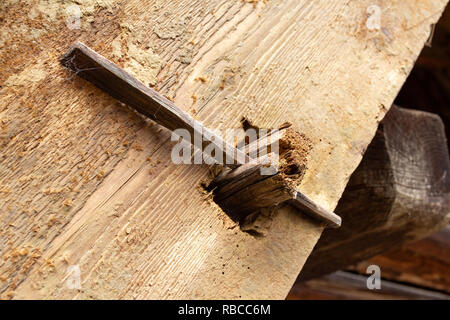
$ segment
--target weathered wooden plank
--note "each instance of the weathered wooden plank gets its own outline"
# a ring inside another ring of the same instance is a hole
[[[161,3],[137,1],[50,1],[42,2],[9,0],[0,3],[3,36],[0,42],[0,114],[1,118],[0,203],[0,291],[5,297],[34,298],[284,298],[320,235],[323,227],[286,206],[280,208],[267,236],[257,238],[239,230],[199,185],[208,175],[208,166],[177,166],[170,163],[169,134],[160,127],[150,124],[89,83],[65,71],[57,60],[76,39],[81,41],[173,100],[175,104],[210,128],[239,128],[242,116],[261,128],[275,128],[286,121],[312,141],[307,170],[298,189],[328,210],[333,209],[386,110],[390,106],[429,34],[429,25],[437,20],[447,1],[382,2],[381,29],[367,29],[367,9],[374,2],[271,1],[252,4],[239,1],[173,1]],[[79,265],[82,290],[72,290],[65,285],[69,265]],[[80,29],[68,28],[66,6],[77,4],[82,13]]]
[[[344,222],[340,230],[328,230],[324,232],[314,251],[308,259],[299,278],[307,279],[337,270],[400,246],[405,243],[421,239],[446,226],[450,220],[450,163],[443,122],[437,115],[393,106],[381,124],[378,132],[368,149],[360,165],[351,178],[336,210],[337,214],[342,216]]]

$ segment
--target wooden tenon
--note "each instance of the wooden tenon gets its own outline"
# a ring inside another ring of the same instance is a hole
[[[161,125],[172,131],[179,129],[186,129],[192,136],[199,134],[202,138],[202,152],[211,142],[221,151],[228,167],[214,180],[210,186],[214,190],[215,200],[229,210],[245,215],[286,202],[303,212],[319,219],[328,226],[339,227],[341,223],[340,217],[315,203],[309,198],[296,189],[296,181],[302,171],[294,159],[287,159],[285,153],[278,156],[272,152],[266,157],[253,159],[249,155],[253,152],[246,152],[231,145],[179,108],[171,101],[138,80],[121,68],[80,42],[75,42],[68,51],[61,59],[61,63],[81,77],[89,81],[115,98]],[[275,131],[270,140],[272,144],[277,143],[288,134],[292,135],[292,129]],[[270,174],[262,173],[261,167],[272,165],[276,169]],[[258,140],[250,148],[271,148]],[[285,159],[279,162],[272,159]]]

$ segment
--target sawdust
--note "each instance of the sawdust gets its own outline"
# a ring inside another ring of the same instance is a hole
[[[170,268],[163,267],[163,265],[158,265],[159,261],[164,259],[165,254],[158,254],[154,260],[153,257],[154,252],[159,252],[159,250],[162,242],[154,240],[159,245],[153,249],[152,247],[147,249],[148,243],[154,239],[150,238],[146,238],[141,241],[143,247],[133,248],[129,248],[125,245],[124,249],[120,250],[120,257],[115,251],[101,248],[103,250],[96,249],[97,251],[88,260],[97,261],[99,257],[106,256],[108,259],[110,256],[114,256],[105,262],[111,263],[111,265],[100,263],[99,262],[97,270],[92,268],[91,279],[86,283],[87,289],[96,284],[99,282],[104,285],[103,288],[100,284],[100,289],[95,289],[92,287],[92,291],[98,296],[107,295],[110,297],[123,297],[124,293],[122,292],[130,292],[140,290],[141,286],[134,286],[133,288],[131,283],[128,288],[121,289],[124,287],[124,282],[137,283],[137,281],[133,282],[122,276],[125,272],[135,273],[140,276],[140,269],[135,271],[130,269],[130,271],[125,270],[124,265],[127,263],[133,264],[135,261],[133,255],[136,251],[137,255],[142,256],[148,252],[152,252],[148,256],[144,256],[144,259],[138,256],[141,260],[139,265],[136,261],[137,266],[138,265],[142,267],[147,265],[152,267],[155,266],[155,271],[148,269],[144,272],[142,272],[142,276],[139,280],[143,279],[148,280],[144,277],[151,275],[151,279],[147,281],[153,285],[162,283],[158,289],[158,291],[152,287],[149,293],[142,293],[141,297],[157,296],[161,292],[160,297],[165,293],[165,289],[169,288],[172,292],[174,297],[180,296],[179,292],[190,294],[196,289],[197,285],[193,286],[192,284],[198,279],[202,279],[204,286],[198,290],[209,288],[211,283],[213,283],[224,288],[239,287],[236,280],[230,277],[235,273],[238,273],[236,269],[231,269],[231,273],[227,271],[226,281],[223,287],[221,283],[217,283],[216,279],[212,279],[215,281],[205,281],[211,279],[211,272],[208,270],[212,267],[214,267],[215,257],[219,253],[215,253],[219,250],[230,250],[219,254],[225,257],[230,257],[231,261],[226,263],[232,266],[236,266],[237,264],[235,257],[240,257],[242,260],[247,259],[242,262],[253,267],[249,275],[243,280],[244,284],[242,287],[252,289],[252,292],[261,292],[260,290],[256,290],[266,285],[269,287],[273,282],[271,278],[267,276],[261,277],[261,275],[274,274],[274,276],[281,279],[280,285],[278,287],[282,289],[275,293],[270,290],[264,291],[266,295],[272,294],[272,297],[279,297],[283,296],[283,291],[280,295],[279,291],[282,291],[284,287],[288,287],[286,283],[295,281],[292,275],[296,275],[300,269],[303,262],[303,257],[307,256],[314,245],[316,239],[320,236],[320,231],[316,225],[304,225],[307,223],[301,217],[297,217],[293,211],[289,216],[287,214],[277,218],[273,223],[271,232],[268,236],[268,240],[266,239],[262,241],[255,241],[252,239],[248,240],[245,236],[240,234],[236,236],[227,238],[222,236],[222,230],[213,226],[212,230],[218,234],[218,239],[217,244],[212,242],[211,243],[212,250],[206,250],[205,256],[209,257],[207,261],[201,265],[205,265],[205,270],[200,270],[202,277],[189,277],[196,280],[189,282],[190,286],[183,283],[179,286],[178,283],[183,281],[184,277],[171,278],[172,274],[176,274],[180,270],[184,271],[187,270],[192,270],[192,268],[186,267],[185,263],[189,263],[195,259],[196,264],[198,260],[197,256],[203,256],[195,250],[188,250],[191,248],[185,248],[181,244],[179,252],[184,252],[193,253],[192,259],[187,259],[181,263],[182,267],[178,268],[177,263],[169,264]],[[94,136],[97,142],[102,137],[97,134],[95,136],[89,133],[94,131],[101,132],[107,132],[111,128],[118,132],[121,131],[127,133],[126,138],[130,141],[132,138],[131,133],[135,132],[134,127],[131,128],[127,127],[119,129],[120,124],[124,124],[128,120],[119,113],[121,112],[114,112],[114,115],[110,117],[107,112],[102,113],[97,115],[92,112],[96,110],[96,105],[101,106],[101,109],[103,109],[99,101],[94,98],[87,95],[92,93],[92,90],[80,81],[75,81],[75,83],[71,83],[71,85],[66,87],[64,83],[57,83],[57,86],[53,87],[45,87],[50,94],[46,97],[52,98],[49,101],[55,100],[55,102],[48,105],[43,101],[33,101],[37,107],[40,115],[43,115],[35,118],[42,122],[51,117],[56,118],[56,115],[64,114],[69,111],[74,114],[69,116],[64,116],[60,119],[46,122],[41,126],[44,128],[55,128],[53,131],[57,133],[63,132],[62,136],[57,136],[55,137],[51,135],[45,140],[43,145],[45,147],[43,155],[38,158],[38,161],[35,161],[36,165],[33,164],[34,167],[44,167],[45,164],[53,164],[60,160],[67,161],[67,165],[63,166],[69,169],[73,167],[76,171],[76,165],[80,162],[85,166],[92,166],[93,170],[88,176],[92,177],[98,169],[96,162],[101,162],[103,166],[103,160],[97,157],[97,150],[102,150],[100,145],[90,138]],[[314,138],[326,135],[328,131],[331,131],[330,135],[340,137],[339,127],[335,130],[330,130],[326,131],[325,129],[333,125],[332,118],[324,112],[322,113],[324,121],[316,121],[314,117],[317,113],[317,109],[325,109],[327,105],[320,100],[320,104],[324,108],[317,108],[317,101],[312,104],[309,100],[300,98],[296,101],[297,105],[301,105],[302,109],[299,116],[298,108],[294,108],[296,113],[289,114],[288,108],[285,101],[281,100],[273,100],[268,98],[274,96],[281,97],[287,93],[282,90],[283,81],[286,82],[282,75],[278,74],[276,78],[277,84],[280,83],[280,91],[276,94],[269,92],[261,92],[257,93],[257,99],[247,101],[243,99],[239,100],[239,92],[246,92],[245,88],[236,93],[237,97],[235,101],[242,102],[242,107],[228,110],[223,114],[228,115],[235,112],[244,113],[248,111],[247,109],[251,107],[246,105],[250,103],[252,107],[262,111],[260,113],[264,115],[258,119],[263,122],[270,118],[270,121],[281,118],[286,119],[290,119],[297,125],[306,125],[305,133],[310,134]],[[159,221],[153,216],[161,211],[165,213],[172,210],[176,219],[168,218],[164,217],[159,220],[165,221],[163,224],[154,226],[152,224],[147,226],[148,231],[154,233],[154,238],[157,239],[167,234],[168,243],[170,244],[173,239],[179,240],[179,234],[187,233],[189,237],[184,238],[190,240],[196,237],[204,239],[202,235],[199,237],[197,233],[189,233],[183,231],[181,232],[174,232],[175,237],[170,234],[170,228],[176,228],[181,221],[182,223],[192,216],[190,216],[191,211],[193,216],[202,218],[203,219],[193,220],[198,228],[202,228],[203,224],[211,221],[214,223],[215,219],[210,219],[210,214],[209,207],[207,208],[201,203],[197,205],[192,209],[184,205],[181,210],[178,203],[178,199],[191,198],[185,196],[183,192],[180,192],[177,199],[169,206],[161,208],[156,205],[156,209],[152,209],[151,213],[152,221]],[[312,167],[311,175],[316,176],[320,175],[321,171],[312,171],[317,167],[315,163],[320,163],[320,169],[327,167],[332,168],[329,170],[334,170],[344,172],[339,176],[331,176],[331,179],[328,179],[330,184],[334,185],[337,190],[336,193],[338,193],[340,188],[341,175],[347,175],[349,170],[348,167],[349,160],[346,160],[342,157],[336,156],[333,163],[325,159],[320,152],[316,152],[314,159],[314,163],[310,166]],[[32,188],[26,185],[24,186],[10,186],[14,192],[15,197],[24,201],[17,204],[25,204],[26,199],[23,195],[30,195],[30,199],[34,194]],[[330,189],[327,184],[323,183],[319,180],[316,179],[307,183],[310,187],[305,189],[313,196],[322,189],[328,193]],[[81,195],[77,196],[77,200],[74,203],[74,210],[82,205],[84,198],[92,193],[93,187],[90,186],[84,187],[80,185]],[[255,256],[254,260],[245,257],[245,253],[239,254],[240,252],[233,251],[229,249],[237,243],[239,243],[241,247],[250,250],[251,256]],[[290,52],[297,48],[298,44],[285,52],[280,49],[284,54],[279,58],[283,61],[287,58],[291,59],[302,60],[300,55],[291,54]],[[80,144],[81,157],[73,151],[72,153],[73,148],[67,147],[61,144],[64,140],[69,141],[74,140],[73,146]],[[55,287],[53,282],[47,281],[40,281],[39,284],[46,288],[44,293],[52,294]],[[43,225],[42,230],[37,236],[43,235],[42,237],[48,236],[49,238],[53,238],[58,230],[47,230]],[[135,200],[141,200],[141,198],[149,198],[151,206],[158,203],[159,196],[152,193],[144,197],[140,196]],[[313,88],[311,92],[307,92],[304,96],[311,97],[312,101],[319,95],[323,96],[323,90],[316,90]],[[168,275],[166,278],[173,282],[174,286],[167,285],[168,281],[161,281],[164,277],[160,273],[156,272],[158,267],[162,271],[169,269]],[[357,118],[358,113],[369,112],[369,108],[367,104],[364,103],[357,107],[360,107],[355,111],[356,115],[352,118]],[[36,207],[41,204],[50,206],[53,202],[43,201],[47,198],[43,198],[40,202],[33,200],[31,205]],[[39,178],[35,178],[33,183],[37,183],[41,184],[46,181],[38,177],[44,177],[44,174],[38,171],[34,176]],[[39,130],[39,126],[32,132],[34,137],[41,136],[46,137],[46,132],[43,130]],[[87,230],[74,235],[77,236],[84,234],[92,236],[97,234],[91,230],[92,226],[90,224]],[[215,106],[210,110],[214,111],[223,105],[219,104],[223,100],[212,100],[211,105]],[[111,154],[115,154],[116,147],[109,141],[105,140],[106,147],[111,150]],[[76,236],[77,243],[83,243],[87,246],[88,244],[99,243],[99,241],[89,241],[85,239],[81,240]],[[102,38],[101,35],[97,35],[99,40],[91,41],[97,45],[95,48],[99,51],[105,49],[98,43]],[[330,205],[335,200],[336,196],[332,193],[330,197],[326,197],[325,204]],[[141,19],[150,19],[153,14],[146,13],[141,15],[135,15]],[[146,216],[144,211],[139,208],[135,210],[139,215],[141,219]],[[79,119],[82,124],[78,126],[86,127],[86,131],[72,125],[73,123],[77,123]],[[58,154],[54,157],[46,156],[52,152],[56,152],[60,150],[64,151],[64,153]],[[161,51],[164,56],[168,59],[173,57],[171,52]],[[252,55],[259,63],[259,58],[263,55],[257,51]],[[52,172],[46,174],[52,181],[57,178],[54,173]],[[16,168],[26,172],[25,173],[29,174],[25,169],[33,166],[27,166],[23,165]],[[239,291],[238,289],[234,290],[221,290],[231,295]],[[372,101],[376,94],[368,90],[368,96]],[[234,123],[232,117],[223,117],[224,121],[227,122]],[[198,40],[204,41],[207,35],[199,34]],[[10,157],[15,156],[8,153],[11,148],[1,150]],[[192,88],[188,87],[186,90],[188,93],[187,97],[189,98],[192,93]],[[244,59],[244,56],[236,54],[236,60],[240,61]],[[263,261],[273,261],[276,263],[261,263],[261,256],[265,259],[268,259]],[[317,45],[319,51],[320,47],[320,43],[316,43],[314,39],[312,39],[312,46]],[[105,234],[110,233],[115,234],[115,231],[105,228]],[[289,79],[292,80],[291,76],[295,78],[297,76],[289,74],[289,70],[286,70],[286,77],[290,75]],[[21,121],[28,127],[32,125],[31,121]],[[317,125],[317,128],[309,129],[310,124],[314,125],[318,123],[323,125]],[[50,141],[49,140],[57,141],[59,145],[49,145]],[[42,245],[42,248],[47,248],[47,244],[42,241],[37,242]],[[378,78],[378,73],[372,74],[375,83]],[[110,35],[109,37],[103,39],[107,43],[113,39]],[[61,181],[57,180],[56,186],[63,185],[64,180]],[[181,80],[185,74],[183,70],[179,70]],[[336,77],[339,81],[339,85],[343,86],[344,82],[341,81],[341,77]],[[186,177],[192,179],[192,172],[187,172]],[[261,59],[261,63],[264,67],[267,58]],[[363,121],[362,126],[370,125],[369,121]],[[212,290],[205,290],[205,295],[212,294]],[[262,46],[263,51],[269,50],[270,48],[263,45]],[[27,141],[26,137],[20,136],[20,141]],[[67,215],[69,217],[62,222],[66,223],[70,220],[71,215]],[[320,63],[325,61],[318,59],[313,59],[315,62]],[[273,103],[274,107],[269,109],[266,103],[271,104]],[[337,139],[332,142],[337,144],[343,141]],[[138,4],[128,5],[131,7],[139,8]],[[380,62],[380,68],[384,73],[383,66],[383,62]],[[7,182],[12,181],[11,179],[2,179],[2,182]],[[86,265],[86,272],[90,272],[91,268]],[[255,74],[254,79],[260,78],[260,74]],[[11,232],[18,234],[17,229],[14,228]],[[177,181],[180,181],[184,176],[182,173]],[[243,297],[254,297],[254,295],[248,294]],[[264,90],[268,90],[272,86],[267,85]],[[354,106],[350,103],[348,109],[354,108]],[[133,183],[137,185],[143,184],[139,181]],[[65,37],[68,36],[68,32],[61,34]],[[203,68],[198,68],[199,73],[203,72]],[[37,278],[31,278],[32,280],[26,279],[28,283]],[[249,85],[254,85],[252,77]],[[169,87],[176,86],[170,83],[166,86]],[[171,41],[161,41],[161,42],[170,44]],[[9,279],[12,278],[7,270],[7,275]],[[250,59],[247,63],[251,64],[254,60]],[[2,208],[2,212],[7,212],[6,208]],[[223,47],[222,43],[218,42],[219,47]],[[199,97],[202,92],[195,92]],[[86,141],[86,143],[79,144],[79,141]],[[282,64],[281,67],[285,66],[289,66],[289,64]],[[57,108],[58,105],[64,106],[64,108]],[[59,127],[58,123],[62,123],[64,126]],[[89,145],[89,149],[84,147],[85,144]],[[39,214],[47,214],[47,212],[42,209],[43,213]],[[1,171],[9,171],[9,167]],[[175,221],[179,217],[184,219],[179,219],[180,222]],[[164,51],[167,46],[161,46]],[[341,74],[337,71],[331,74]],[[374,88],[378,86],[373,85],[369,88]],[[330,46],[332,46],[334,42],[330,41]],[[112,101],[108,99],[107,103],[112,103]],[[341,165],[332,165],[335,163],[343,164]],[[94,183],[98,183],[96,179],[93,179]],[[130,189],[129,185],[123,189]],[[144,10],[150,11],[151,7]],[[156,182],[155,184],[151,185],[155,189]],[[26,190],[26,193],[21,191],[21,189]],[[301,50],[295,50],[295,52],[301,52]],[[359,86],[364,90],[365,86]],[[163,198],[163,200],[170,199],[172,198]],[[103,255],[106,251],[109,254]],[[249,24],[246,20],[244,24]],[[327,75],[326,71],[324,71],[324,75]],[[94,92],[94,96],[99,92]],[[14,104],[14,108],[19,107]],[[97,122],[97,118],[102,121]],[[15,239],[7,239],[7,241],[13,240]],[[171,252],[174,250],[169,250],[166,252]],[[225,20],[229,18],[226,15]],[[273,43],[273,41],[268,41],[269,43]],[[182,79],[179,84],[182,85]],[[104,100],[107,98],[103,97],[101,98]],[[30,164],[33,158],[30,158]],[[109,278],[105,277],[107,273]],[[200,42],[199,47],[203,44]],[[15,194],[19,193],[20,197]],[[248,78],[244,77],[244,81]],[[310,107],[310,105],[314,105],[314,107]],[[70,135],[66,133],[70,131]],[[15,143],[15,147],[19,143]],[[63,179],[62,175],[59,179]],[[168,196],[170,196],[170,192],[168,192]],[[188,223],[192,223],[190,219]],[[80,249],[84,247],[80,245]],[[164,265],[168,262],[164,261]],[[290,270],[294,267],[294,271]],[[280,273],[283,277],[279,277]],[[61,284],[60,280],[57,284]],[[12,114],[17,116],[17,113]],[[87,296],[88,292],[87,293],[83,296]],[[127,18],[131,21],[133,19]],[[124,46],[124,53],[125,51],[125,44]],[[81,90],[78,86],[83,88]],[[64,211],[64,218],[66,215]],[[45,92],[41,95],[44,96]],[[117,109],[116,105],[113,106]],[[79,132],[84,131],[82,134]],[[4,215],[7,216],[8,212]],[[30,226],[23,224],[27,227]],[[0,274],[4,275],[1,271]],[[62,293],[58,296],[61,297]],[[325,18],[329,18],[326,15]],[[260,30],[264,30],[262,27]],[[157,37],[153,35],[155,39]],[[49,46],[44,48],[50,48]],[[352,47],[353,50],[356,47]],[[85,90],[87,94],[84,94]],[[182,101],[184,100],[180,99],[178,100]],[[45,113],[47,109],[49,111]],[[294,114],[296,116],[290,116]],[[94,123],[91,126],[90,123]],[[128,208],[128,205],[124,206]],[[128,211],[134,211],[133,209]],[[60,217],[63,217],[62,213]],[[204,246],[200,247],[204,249]],[[227,255],[228,251],[230,255]],[[268,251],[270,254],[266,254]],[[18,280],[22,280],[20,277]],[[260,278],[262,279],[256,282]],[[242,293],[242,289],[239,293]],[[12,200],[9,202],[13,203]],[[299,44],[303,45],[301,42]],[[55,47],[59,44],[57,43]],[[160,175],[158,171],[158,176]],[[250,36],[249,40],[251,40]],[[232,47],[233,51],[234,47]],[[85,126],[89,125],[89,127]],[[276,272],[272,271],[276,270]]]
[[[193,50],[185,47],[183,47],[180,53],[176,59],[178,61],[185,64],[189,64],[192,62],[193,58]]]
[[[194,93],[191,97],[192,99],[192,105],[194,105],[197,101],[197,97]]]
[[[226,67],[223,71],[223,73],[218,86],[220,90],[224,90],[226,86],[231,88],[230,89],[234,87],[236,80],[236,76],[240,74],[241,72],[240,67],[236,66],[231,66],[233,67]]]
[[[111,43],[112,53],[113,57],[118,59],[122,58],[122,46],[120,37],[118,37],[112,42]]]
[[[164,16],[163,20],[165,21],[169,21],[169,23],[162,23],[160,18],[157,19],[157,23],[154,28],[155,34],[161,39],[174,39],[182,35],[186,30],[186,24],[184,18],[180,19],[176,17],[172,17],[168,20],[166,19],[172,15],[168,12],[165,12],[163,16]]]
[[[252,7],[256,7],[259,2],[260,4],[260,0],[240,0],[243,2],[248,3],[250,3],[254,6]],[[262,0],[261,2],[264,4],[266,4],[268,0]]]
[[[121,22],[119,25],[121,28],[128,32],[135,32],[134,27],[131,23],[127,22]]]
[[[157,80],[157,75],[161,68],[161,59],[158,54],[155,54],[152,49],[144,50],[140,48],[133,44],[128,44],[128,55],[130,59],[125,65],[125,70],[131,73],[137,78],[146,84],[155,85]]]
[[[11,244],[20,244],[28,241],[38,248],[45,248],[48,242],[59,233],[62,225],[66,225],[95,186],[99,184],[117,162],[114,156],[87,159],[87,150],[94,149],[100,151],[107,146],[113,154],[118,145],[122,135],[127,133],[122,130],[134,131],[139,130],[135,123],[130,126],[126,121],[130,121],[129,117],[117,111],[112,118],[104,111],[114,108],[110,101],[105,101],[94,96],[89,100],[93,107],[80,107],[80,101],[86,101],[82,89],[74,88],[78,81],[67,81],[64,74],[54,72],[60,68],[56,58],[44,52],[37,63],[30,63],[27,68],[8,76],[2,84],[6,94],[3,101],[6,109],[2,109],[1,132],[9,146],[3,147],[0,139],[1,152],[5,160],[0,162],[0,189],[13,191],[1,195],[2,200],[0,204],[2,237],[5,241],[5,246],[0,251],[3,254]],[[0,291],[13,290],[36,261],[31,254],[20,256],[25,250],[21,248],[18,252],[20,259],[14,263],[11,259],[1,263],[0,274],[7,275],[8,281],[0,285]],[[22,223],[16,223],[3,218],[14,214]],[[106,125],[100,131],[105,134],[94,136],[92,128],[99,127]],[[11,165],[24,151],[27,155],[17,164]],[[64,92],[52,99],[48,97],[59,89]],[[83,168],[82,177],[78,178],[80,171],[76,169]],[[100,170],[99,179],[92,179]],[[39,94],[32,93],[39,86]],[[86,143],[78,144],[74,141],[82,141]],[[132,140],[132,134],[125,140]],[[42,40],[41,45],[48,45]],[[105,168],[105,163],[112,163]],[[95,124],[100,119],[99,125]],[[125,119],[116,120],[121,117]]]
[[[207,82],[207,78],[203,76],[200,76],[196,78],[193,80],[198,81],[202,83],[206,83]]]
[[[307,157],[312,148],[312,141],[303,134],[300,133],[291,128],[287,128],[284,135],[279,142],[279,160],[280,174],[284,181],[294,190],[300,183],[307,169]]]

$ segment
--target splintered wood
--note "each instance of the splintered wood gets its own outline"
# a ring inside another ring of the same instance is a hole
[[[254,160],[235,169],[227,169],[221,172],[211,183],[207,189],[213,190],[214,200],[235,220],[244,220],[248,230],[248,215],[252,214],[250,219],[255,220],[262,209],[266,209],[262,213],[274,211],[274,207],[286,201],[291,204],[301,212],[308,214],[323,221],[327,224],[336,227],[340,226],[341,220],[339,216],[319,206],[296,189],[301,182],[307,167],[307,157],[311,148],[311,142],[303,135],[290,128],[270,132],[265,136],[245,146],[245,152]],[[269,214],[271,219],[273,215]]]
[[[57,59],[78,39],[172,100],[208,127],[220,129],[240,127],[239,119],[246,117],[259,128],[275,128],[287,121],[312,143],[305,172],[298,189],[327,210],[334,209],[351,174],[357,166],[377,127],[399,90],[447,2],[443,0],[405,1],[260,1],[254,5],[239,0],[173,1],[149,5],[139,0],[123,1],[53,1],[42,2],[10,0],[0,2],[2,33],[0,44],[0,291],[3,298],[129,298],[238,298],[285,298],[322,232],[323,226],[288,205],[278,207],[266,237],[256,237],[241,230],[201,188],[200,182],[208,178],[209,167],[205,165],[174,165],[170,159],[170,134],[157,125],[149,123],[105,93],[62,67]],[[66,8],[76,4],[82,12],[79,30],[69,25]],[[380,21],[368,25],[367,7],[380,6]],[[77,274],[80,280],[80,289],[67,283]]]

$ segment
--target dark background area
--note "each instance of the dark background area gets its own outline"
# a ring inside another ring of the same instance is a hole
[[[447,7],[443,15],[435,27],[434,35],[431,40],[431,47],[427,46],[424,48],[408,78],[397,97],[394,103],[402,107],[427,111],[437,114],[441,117],[445,124],[446,128],[446,136],[450,138],[450,7]]]

